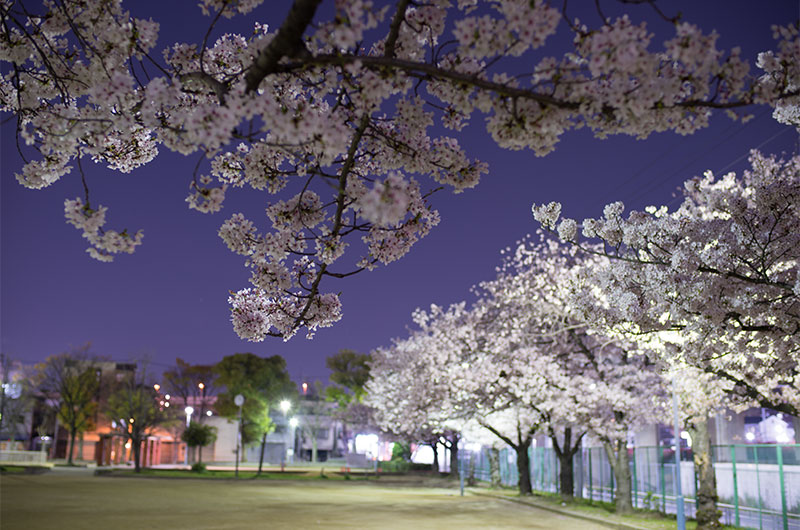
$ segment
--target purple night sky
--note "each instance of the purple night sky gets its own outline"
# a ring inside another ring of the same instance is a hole
[[[84,195],[77,170],[46,190],[25,190],[13,177],[23,164],[15,148],[13,120],[2,124],[2,159],[0,250],[0,348],[8,357],[30,363],[91,341],[93,353],[121,360],[148,358],[158,372],[173,364],[177,356],[196,363],[214,363],[229,353],[244,352],[285,357],[293,379],[328,379],[324,358],[344,347],[366,352],[404,334],[414,308],[469,299],[469,287],[492,277],[501,257],[499,251],[537,228],[530,212],[532,202],[562,201],[566,217],[600,216],[604,204],[621,199],[629,211],[651,204],[677,206],[672,196],[683,181],[710,169],[717,174],[745,169],[749,149],[759,147],[766,153],[787,155],[798,151],[798,135],[793,129],[774,122],[767,108],[754,108],[755,119],[744,125],[717,114],[710,127],[686,138],[667,132],[640,142],[627,136],[595,141],[586,130],[564,136],[555,153],[539,159],[530,152],[501,151],[488,138],[479,115],[460,138],[468,153],[489,163],[490,171],[477,188],[458,195],[442,191],[432,198],[443,222],[397,263],[327,285],[327,290],[342,291],[344,318],[332,328],[320,330],[311,341],[302,332],[289,342],[274,339],[252,344],[237,338],[229,321],[228,291],[249,286],[242,260],[230,252],[215,233],[222,221],[237,211],[267,222],[263,209],[268,198],[242,189],[229,190],[222,213],[208,216],[188,209],[184,201],[197,157],[186,158],[163,149],[156,161],[125,176],[84,160],[93,203],[109,206],[108,227],[145,230],[144,244],[132,255],[122,255],[109,265],[89,258],[79,231],[64,222],[63,200]],[[681,11],[686,20],[719,31],[719,49],[740,45],[745,59],[754,60],[756,52],[772,48],[770,25],[788,23],[798,18],[797,0],[771,1],[664,2],[666,13]],[[165,13],[161,2],[129,2],[135,17],[151,16],[162,23],[159,44],[201,40],[208,21],[190,1],[184,10]],[[269,1],[252,16],[236,18],[231,25],[246,33],[256,19],[279,25],[285,12]],[[648,23],[659,46],[670,30],[665,22]],[[647,9],[628,5],[636,22]]]

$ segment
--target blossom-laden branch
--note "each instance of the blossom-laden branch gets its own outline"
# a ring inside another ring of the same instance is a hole
[[[736,48],[727,54],[716,47],[716,36],[685,22],[670,23],[675,32],[660,51],[649,49],[654,35],[625,15],[594,28],[568,23],[574,49],[556,59],[546,52],[548,41],[562,23],[562,12],[543,1],[496,0],[476,11],[467,5],[397,1],[393,13],[366,0],[335,2],[333,19],[322,19],[319,0],[296,0],[275,32],[259,22],[248,36],[227,33],[211,40],[218,20],[255,12],[262,0],[202,0],[200,7],[212,20],[196,45],[176,43],[155,54],[159,23],[129,16],[119,0],[61,0],[32,10],[22,1],[0,3],[0,59],[9,64],[0,79],[0,110],[17,115],[19,139],[41,154],[26,164],[16,179],[29,188],[45,188],[68,174],[76,161],[87,156],[117,171],[129,172],[154,160],[162,147],[183,154],[197,153],[205,157],[191,183],[187,205],[202,212],[219,212],[231,187],[248,187],[271,195],[266,219],[254,222],[237,213],[224,222],[218,233],[251,270],[251,287],[231,296],[233,326],[245,339],[257,341],[276,334],[288,339],[304,326],[309,332],[337,321],[342,311],[337,296],[320,289],[322,276],[340,278],[398,260],[440,220],[428,202],[429,190],[444,186],[458,192],[476,185],[489,168],[466,154],[455,137],[429,135],[435,124],[460,132],[475,114],[486,115],[487,133],[504,149],[530,149],[540,156],[550,152],[565,132],[587,126],[599,137],[621,133],[641,137],[669,129],[685,135],[706,126],[712,111],[762,104],[773,106],[779,119],[792,122],[798,98],[798,39],[796,26],[776,27],[777,49],[759,56],[760,75],[753,76]],[[94,231],[92,213],[68,202],[69,222],[83,229],[95,257],[106,260],[139,244],[140,236]]]
[[[644,212],[634,211],[624,218],[622,202],[606,206],[603,218],[583,220],[583,237],[601,240],[601,247],[578,240],[578,224],[570,219],[560,219],[560,204],[534,206],[534,217],[546,228],[585,252],[611,259],[607,266],[594,269],[591,274],[598,289],[609,298],[606,307],[587,306],[577,299],[578,312],[604,324],[611,333],[629,336],[640,342],[664,343],[660,349],[666,359],[712,373],[736,386],[729,394],[777,409],[797,411],[800,398],[800,280],[800,157],[783,160],[751,152],[750,167],[740,179],[733,172],[716,179],[711,173],[685,182],[683,203],[671,214],[666,207],[650,207]]]

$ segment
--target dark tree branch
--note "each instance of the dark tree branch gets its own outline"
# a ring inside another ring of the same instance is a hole
[[[247,92],[255,92],[264,78],[276,71],[279,61],[285,57],[294,57],[307,51],[303,42],[303,35],[306,29],[311,23],[321,0],[295,0],[286,18],[273,39],[258,55],[245,76]]]

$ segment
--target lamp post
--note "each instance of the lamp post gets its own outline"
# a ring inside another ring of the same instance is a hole
[[[200,389],[201,395],[200,406],[199,419],[202,423],[202,418],[205,412],[205,386],[203,382],[198,383],[198,388]]]
[[[239,426],[237,434],[236,454],[235,471],[235,478],[238,478],[239,459],[240,453],[240,448],[242,436],[242,409],[245,399],[243,395],[239,394],[234,397],[234,402],[239,408],[238,416],[239,422]]]
[[[194,411],[193,407],[187,405],[184,410],[186,415],[186,427],[188,428],[190,425],[191,417]],[[185,458],[185,465],[188,465],[188,457],[189,447],[187,441],[186,445]]]

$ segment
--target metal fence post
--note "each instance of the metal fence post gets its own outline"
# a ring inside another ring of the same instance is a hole
[[[651,460],[649,457],[650,449],[656,449],[648,447],[646,452],[647,472],[647,486],[645,494],[646,494],[653,491],[649,488],[652,488],[652,467]],[[650,495],[650,500],[648,508],[652,510],[653,506],[652,505],[652,495]]]
[[[637,465],[636,464],[636,451],[635,446],[632,450],[632,455],[633,479],[632,498],[633,496],[633,506],[637,508],[638,492]]]
[[[659,465],[660,475],[660,485],[662,500],[662,512],[666,513],[666,499],[665,484],[664,461],[664,453],[665,449],[662,445]]]
[[[460,489],[460,496],[464,497],[464,459],[462,454],[462,457],[458,459],[458,469]]]
[[[761,496],[760,477],[758,457],[758,446],[755,446],[753,450],[754,450],[754,458],[756,469],[756,476],[758,495],[759,524],[759,530],[763,529],[763,522],[762,505]]]
[[[588,455],[589,477],[589,496],[591,501],[593,501],[593,488],[592,465],[592,455],[591,448],[588,448]]]
[[[780,482],[781,501],[782,513],[783,529],[788,530],[788,523],[787,504],[783,468],[783,464],[782,445],[776,445],[777,460]]]
[[[734,498],[735,522],[735,526],[740,526],[739,498],[738,489],[738,480],[736,466],[736,446],[731,444],[730,449],[732,466],[733,480]]]

